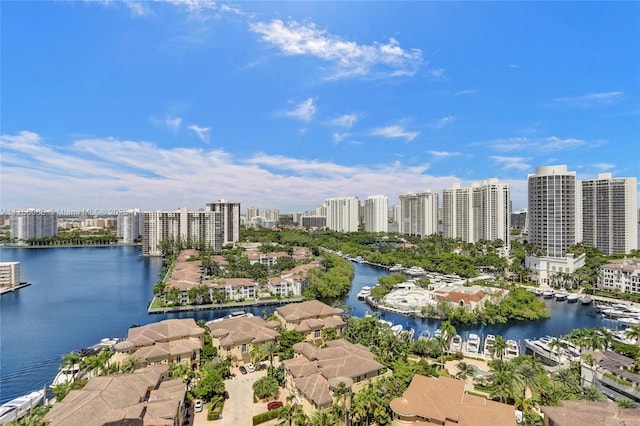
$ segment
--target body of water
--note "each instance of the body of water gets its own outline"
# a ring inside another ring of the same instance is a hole
[[[153,296],[152,287],[157,281],[162,264],[161,259],[141,257],[138,248],[130,246],[112,247],[58,248],[26,249],[0,248],[0,261],[20,261],[22,281],[31,281],[31,286],[0,296],[0,403],[49,385],[53,379],[61,361],[61,355],[95,344],[105,337],[125,337],[129,327],[135,324],[142,325],[168,318],[189,318],[210,320],[227,315],[235,309],[148,315],[146,309]],[[464,339],[471,331],[483,336],[489,333],[517,340],[523,345],[524,338],[564,334],[575,328],[599,327],[603,326],[615,328],[616,324],[597,315],[594,308],[563,302],[547,301],[553,318],[546,320],[497,326],[460,328],[459,333]],[[344,302],[351,307],[351,314],[359,317],[375,313],[364,302],[357,300],[356,295],[365,285],[374,286],[380,276],[389,274],[387,270],[356,263],[354,267],[355,276],[351,290]],[[380,312],[381,317],[396,324],[414,328],[417,336],[422,329],[436,330],[440,322]],[[265,307],[249,309],[255,315],[261,315]],[[266,307],[266,312],[272,312],[276,307]]]

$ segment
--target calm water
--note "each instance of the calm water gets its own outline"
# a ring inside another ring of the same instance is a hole
[[[0,261],[21,261],[22,280],[33,282],[31,286],[2,296],[0,300],[0,403],[47,385],[53,380],[60,362],[60,355],[95,344],[104,337],[124,337],[132,324],[142,325],[168,318],[187,318],[210,320],[229,314],[230,310],[160,315],[147,315],[146,309],[152,297],[152,287],[156,283],[161,266],[161,259],[140,257],[137,247],[124,247],[100,248],[0,249]],[[553,318],[532,323],[521,323],[483,328],[460,328],[459,333],[465,338],[471,331],[483,336],[489,333],[515,339],[522,343],[525,337],[563,334],[575,328],[607,326],[615,328],[617,323],[597,317],[594,308],[560,302],[548,301]],[[385,270],[362,264],[354,264],[355,276],[351,290],[344,303],[352,307],[351,314],[358,316],[373,313],[367,305],[355,298],[364,285],[374,286],[380,276],[389,274]],[[381,316],[385,319],[419,331],[424,329],[435,330],[440,324],[436,321],[411,318],[381,312]],[[259,316],[264,308],[254,308],[251,312]]]

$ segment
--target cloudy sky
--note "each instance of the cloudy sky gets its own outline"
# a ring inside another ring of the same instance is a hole
[[[195,209],[222,198],[242,203],[242,207],[278,208],[283,212],[312,210],[328,197],[386,195],[394,206],[399,194],[429,189],[440,192],[456,181],[464,185],[494,177],[511,184],[514,210],[526,206],[526,178],[538,165],[565,164],[581,178],[591,178],[604,171],[620,177],[640,175],[640,2],[446,2],[255,2],[215,3],[205,0],[170,0],[166,1],[78,1],[2,2],[1,19],[0,207],[4,210],[32,207],[58,209],[174,209],[183,205]]]

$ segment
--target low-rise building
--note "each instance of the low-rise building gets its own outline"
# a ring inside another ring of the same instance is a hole
[[[597,288],[612,291],[619,291],[625,293],[640,293],[640,259],[636,258],[623,258],[614,260],[600,267],[600,273],[597,280]]]
[[[465,393],[465,381],[442,376],[437,378],[419,375],[415,375],[411,383],[401,397],[393,399],[389,404],[394,414],[392,426],[458,425],[463,426],[512,426],[516,424],[515,410],[514,406],[492,401],[485,398]]]
[[[366,384],[373,382],[392,373],[376,360],[374,356],[365,346],[351,343],[341,339],[326,342],[326,346],[320,349],[308,342],[296,343],[293,347],[295,355],[293,359],[283,361],[285,369],[285,386],[292,396],[296,404],[300,405],[305,413],[310,416],[317,410],[328,409],[335,401],[334,391],[342,382],[355,394],[362,390]]]
[[[0,262],[0,287],[12,287],[20,284],[20,266],[19,262]]]
[[[581,267],[585,265],[586,254],[576,256],[571,253],[567,253],[564,257],[542,256],[531,256],[527,255],[525,258],[525,266],[532,271],[531,278],[542,286],[546,286],[550,285],[553,276],[559,274],[571,274]]]
[[[278,330],[281,324],[277,321],[266,321],[260,317],[240,317],[236,318],[226,318],[208,322],[207,325],[211,333],[213,346],[217,348],[220,357],[230,360],[236,366],[243,365],[251,362],[251,351],[256,347],[270,341],[275,342],[279,335]]]
[[[344,311],[339,308],[334,308],[317,300],[312,300],[299,303],[295,303],[284,306],[278,307],[275,312],[276,316],[288,330],[295,330],[301,333],[304,337],[306,341],[312,343],[317,346],[321,346],[324,342],[322,331],[329,328],[336,330],[336,335],[341,336],[345,323],[342,316]]]
[[[170,372],[167,366],[154,365],[134,373],[118,375],[92,377],[82,390],[73,390],[61,401],[56,403],[44,417],[44,424],[51,426],[73,426],[77,425],[90,426],[117,425],[182,425],[187,414],[185,403],[186,385],[181,379],[166,380]]]
[[[114,345],[114,362],[120,365],[132,358],[142,365],[177,363],[183,363],[195,369],[199,366],[200,358],[200,353],[204,343],[204,329],[198,326],[193,318],[184,319],[170,319],[138,327],[129,328],[127,339]]]
[[[636,426],[640,425],[640,409],[623,409],[610,402],[599,402],[579,400],[567,400],[562,402],[560,406],[542,406],[543,422],[544,426],[583,426],[588,425],[611,426]]]
[[[589,352],[593,357],[595,361],[593,365],[583,362],[581,365],[581,380],[584,386],[595,386],[602,390],[605,395],[612,400],[620,398],[626,398],[640,404],[640,376],[632,372],[634,365],[634,359],[608,350],[601,351]]]

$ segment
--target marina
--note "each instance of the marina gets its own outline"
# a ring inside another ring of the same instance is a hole
[[[26,415],[34,408],[43,404],[45,397],[45,389],[41,390],[35,391],[11,400],[5,403],[0,406],[0,424],[3,424],[17,421]]]

